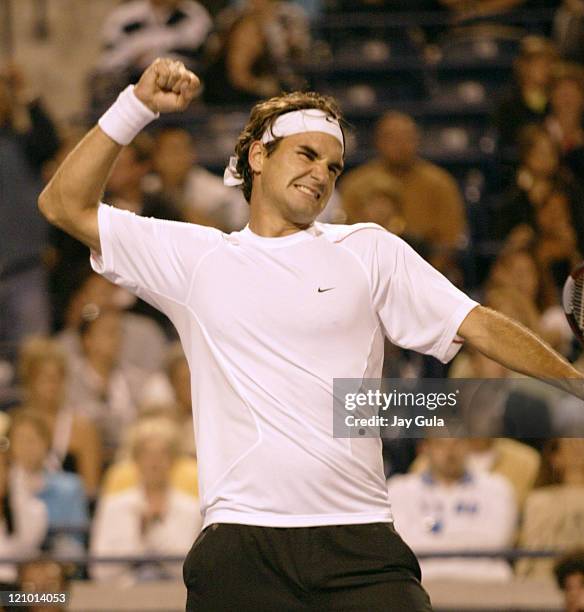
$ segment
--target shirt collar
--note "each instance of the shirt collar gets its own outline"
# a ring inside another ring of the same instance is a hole
[[[313,238],[318,234],[314,224],[305,230],[300,230],[294,233],[280,237],[266,237],[256,234],[246,225],[244,229],[232,235],[240,239],[245,242],[264,248],[278,248],[295,245]]]

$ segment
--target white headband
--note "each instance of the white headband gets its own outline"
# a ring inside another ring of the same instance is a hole
[[[338,121],[320,109],[302,109],[284,114],[278,117],[271,128],[267,128],[261,138],[261,142],[265,144],[280,138],[306,132],[321,132],[331,135],[340,142],[344,154],[344,136]],[[224,184],[228,186],[238,186],[243,184],[243,179],[238,176],[236,168],[238,157],[232,156],[224,173]]]

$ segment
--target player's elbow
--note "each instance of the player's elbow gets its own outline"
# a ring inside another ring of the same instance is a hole
[[[37,201],[39,210],[44,217],[51,223],[54,223],[54,209],[52,205],[52,199],[46,187],[39,196]]]
[[[54,186],[50,182],[40,194],[37,201],[39,210],[48,222],[54,225],[59,225],[59,215],[58,213],[59,209],[58,200],[55,194]]]

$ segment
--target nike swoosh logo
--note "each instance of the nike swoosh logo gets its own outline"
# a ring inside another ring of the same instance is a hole
[[[322,289],[319,286],[318,291],[319,293],[326,292],[335,289],[335,287],[328,288]]]

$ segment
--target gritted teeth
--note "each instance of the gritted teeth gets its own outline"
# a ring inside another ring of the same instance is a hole
[[[321,194],[319,191],[304,185],[295,185],[300,191],[317,199],[319,198]]]

